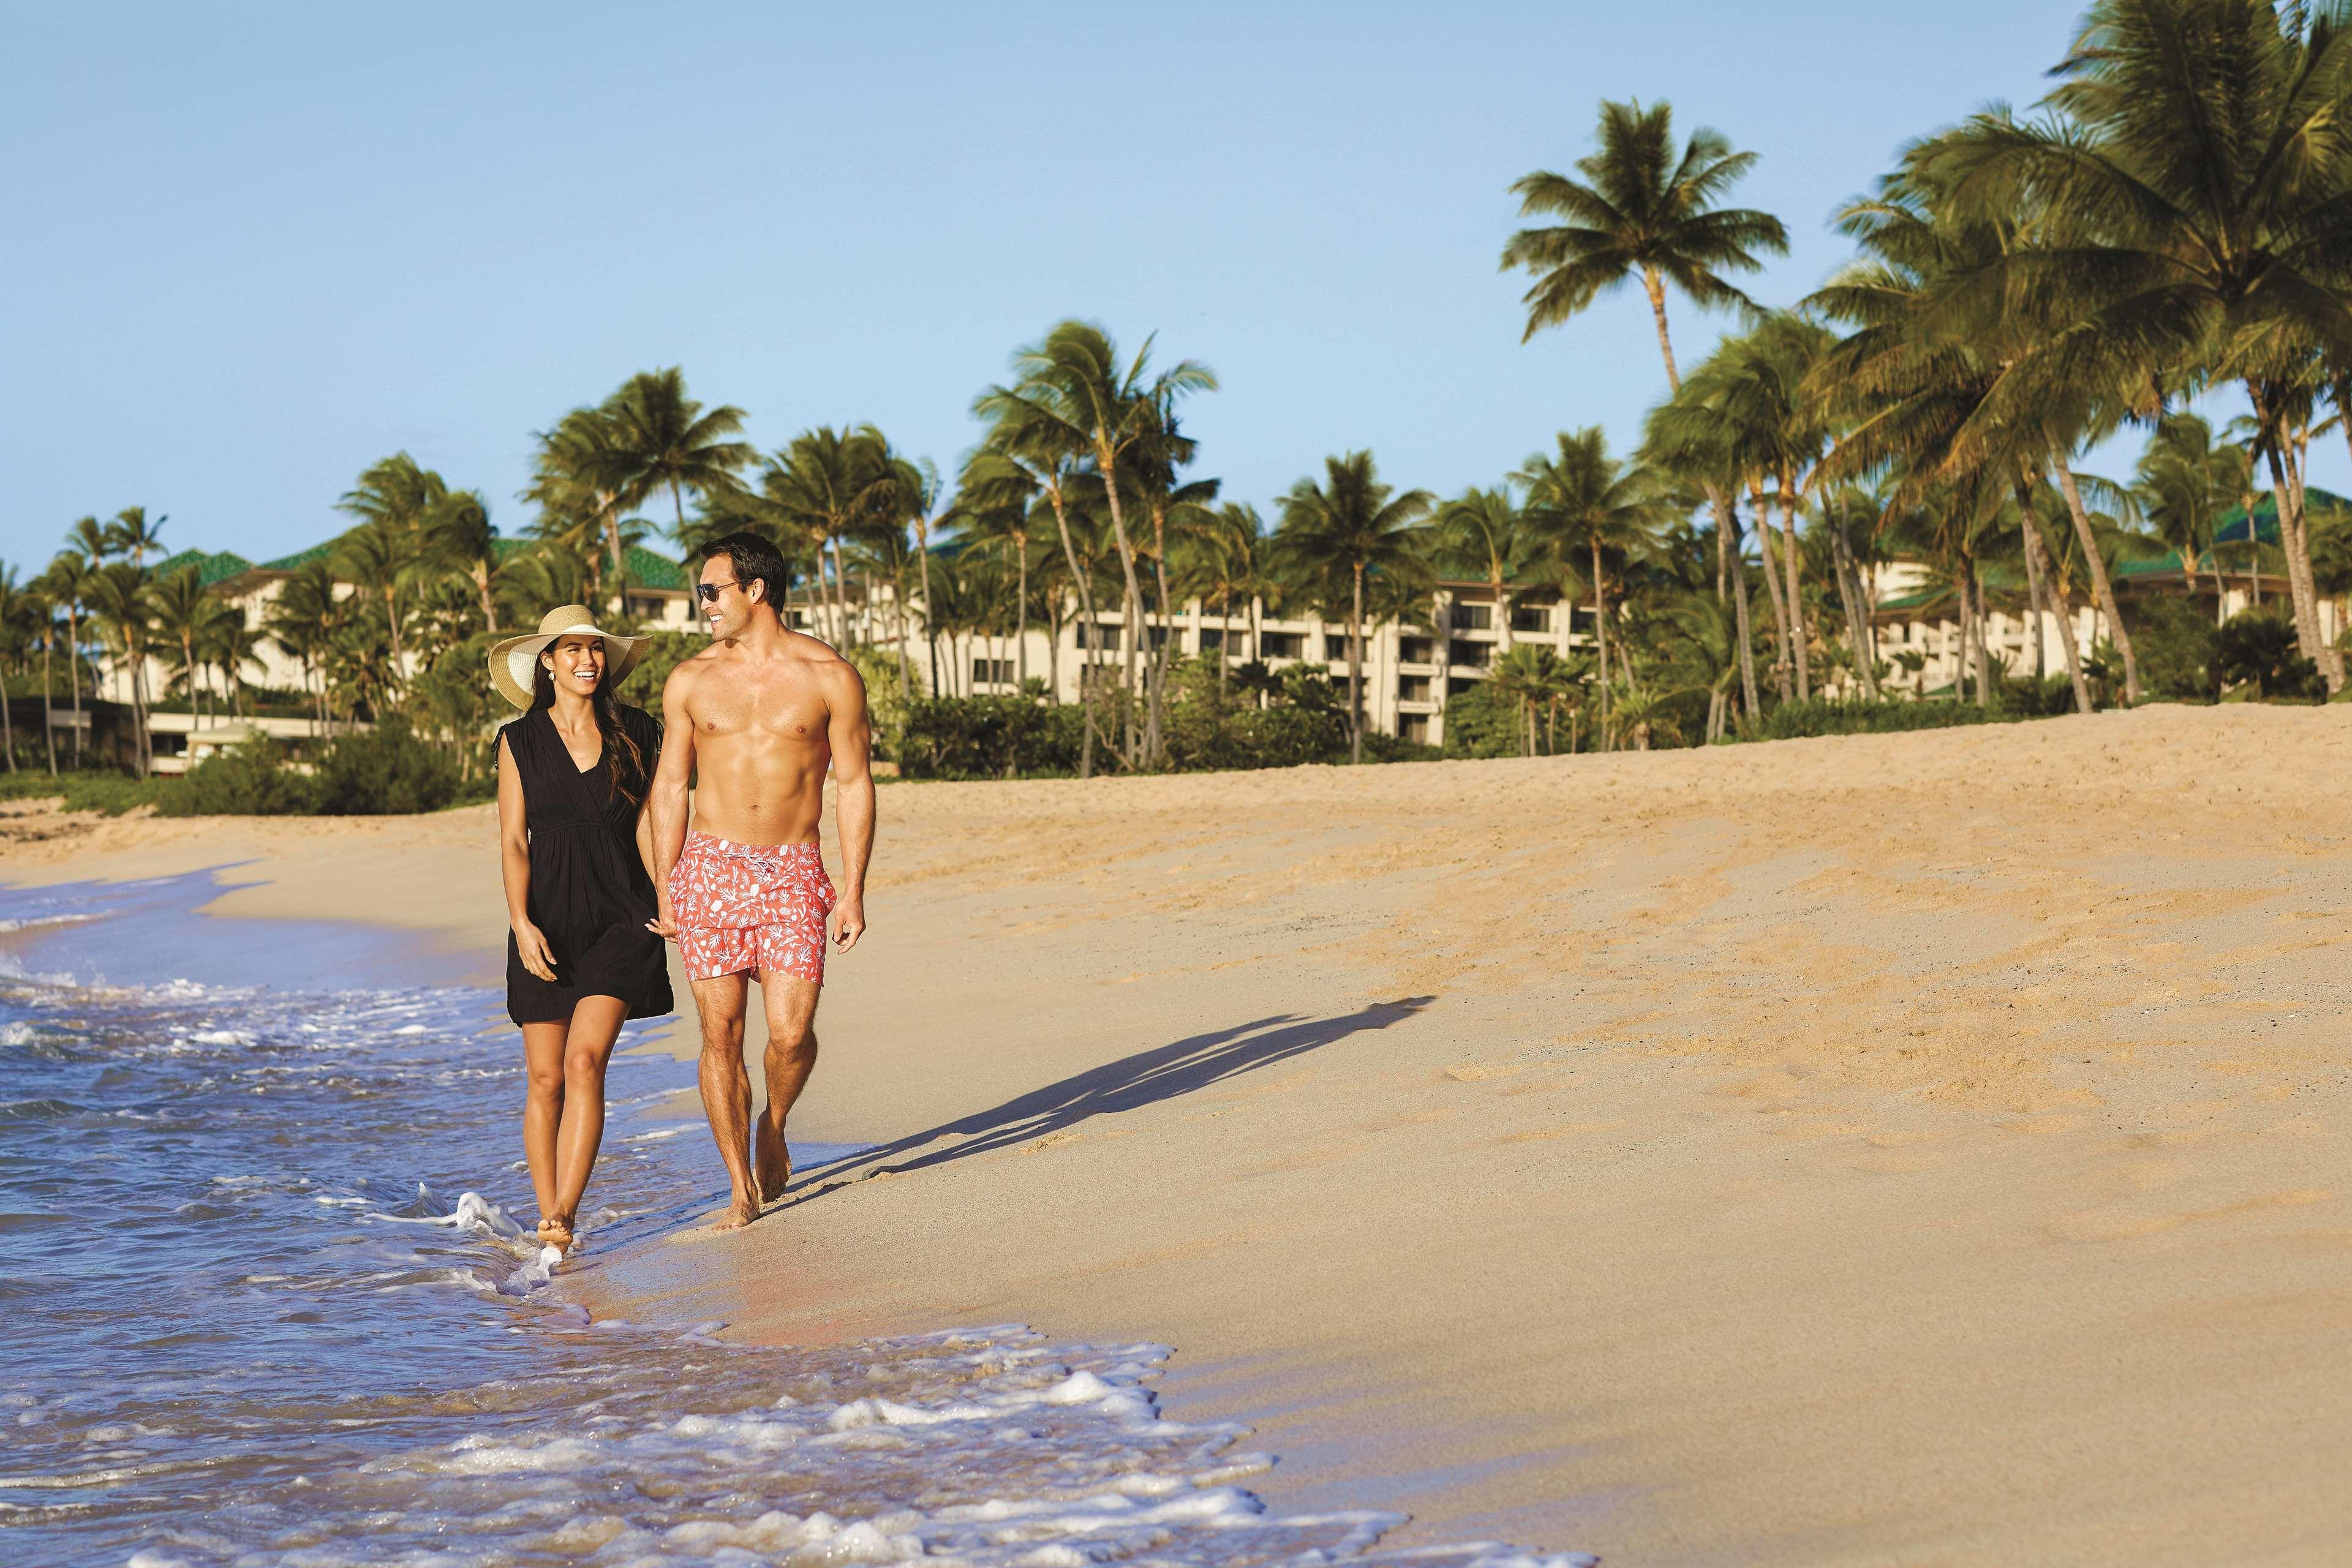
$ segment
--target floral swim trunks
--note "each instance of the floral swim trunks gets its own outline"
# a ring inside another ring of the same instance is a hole
[[[779,973],[823,984],[826,951],[825,921],[835,898],[817,842],[748,846],[692,831],[670,875],[668,889],[687,975],[696,981],[752,970],[763,975]]]

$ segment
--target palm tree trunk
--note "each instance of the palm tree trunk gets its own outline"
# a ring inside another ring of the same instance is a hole
[[[1360,560],[1354,564],[1351,578],[1351,600],[1349,620],[1350,670],[1349,679],[1350,708],[1350,764],[1360,764],[1361,760],[1361,742],[1364,721],[1361,696],[1362,650],[1361,632],[1363,565]]]
[[[1096,624],[1089,584],[1078,561],[1067,525],[1059,485],[1048,486],[1047,494],[1079,602],[1087,643],[1094,639]],[[1082,740],[1079,778],[1090,778],[1095,736],[1093,693],[1088,689],[1089,649],[1083,645],[1078,650]]]
[[[1028,567],[1025,532],[1017,531],[1011,536],[1020,556],[1017,564],[1017,595],[1015,639],[1017,684],[1024,691],[1029,674],[1026,658],[1026,637],[1028,585]]]
[[[53,717],[53,666],[54,622],[53,618],[46,623],[47,633],[43,641],[44,665],[43,697],[43,718],[48,772],[53,778],[58,774]]]
[[[1978,705],[1981,708],[1990,707],[1990,622],[1979,565],[1972,556],[1967,559],[1967,584],[1970,595],[1975,629],[1974,665]]]
[[[1164,505],[1155,497],[1151,510],[1155,550],[1154,574],[1159,601],[1161,643],[1151,655],[1146,757],[1155,767],[1164,761],[1164,709],[1166,679],[1175,643],[1171,607],[1167,584]]]
[[[83,765],[83,711],[80,696],[79,680],[81,657],[79,641],[78,620],[78,604],[68,600],[68,665],[70,709],[73,716],[72,735],[72,765],[75,771],[79,772]]]
[[[1499,570],[1492,570],[1490,563],[1490,584],[1494,596],[1498,644],[1498,657],[1507,656],[1513,647],[1513,632],[1510,610],[1506,601],[1502,575]]]
[[[1776,658],[1773,673],[1780,700],[1789,702],[1793,697],[1793,662],[1790,626],[1780,585],[1781,574],[1776,552],[1768,500],[1760,486],[1751,486],[1750,498],[1757,516],[1759,544],[1762,552],[1764,578],[1776,631]]]
[[[1610,695],[1605,593],[1603,584],[1601,554],[1598,533],[1589,537],[1592,563],[1592,585],[1595,597],[1594,618],[1600,702],[1600,722],[1601,750],[1610,750],[1607,723],[1610,705]]]
[[[1801,588],[1801,562],[1796,532],[1796,521],[1799,500],[1785,472],[1779,478],[1782,517],[1784,565],[1786,574],[1796,687],[1800,700],[1810,700],[1809,635]]]
[[[1739,529],[1735,507],[1717,490],[1710,486],[1709,495],[1718,528],[1719,573],[1727,580],[1733,600],[1738,658],[1745,712],[1752,718],[1759,712],[1759,689],[1754,663],[1750,612],[1743,552],[1739,547]]]
[[[472,574],[478,592],[480,606],[485,617],[486,631],[494,637],[499,630],[494,596],[490,589],[488,565],[487,562],[478,561],[473,564]]]
[[[2048,596],[2054,605],[2062,651],[2079,713],[2087,714],[2093,710],[2093,701],[2083,669],[2074,635],[2071,605],[2067,604],[2062,584],[2057,583],[2039,517],[2032,508],[2026,489],[2020,488],[2019,503],[2023,521],[2024,544],[2030,572],[2048,581]]]
[[[1654,325],[1670,385],[1670,392],[1678,394],[1681,384],[1670,340],[1663,279],[1654,268],[1643,267],[1643,281],[1654,315]]]
[[[1122,630],[1125,668],[1125,684],[1131,695],[1138,695],[1141,600],[1133,549],[1124,524],[1115,468],[1115,453],[1107,439],[1097,439],[1097,467],[1104,489],[1125,581]],[[1131,705],[1126,727],[1129,733],[1129,766],[1137,760],[1132,754],[1133,718]]]
[[[2082,500],[2076,481],[2062,451],[2052,456],[2052,471],[2065,500],[2102,612],[2110,625],[2112,637],[2125,668],[2125,705],[2136,706],[2139,700],[2139,687],[2136,657],[2131,639],[2120,616],[2109,574],[2095,542],[2087,510]]]
[[[1843,528],[1834,518],[1825,515],[1822,525],[1829,531],[1833,571],[1859,679],[1868,700],[1874,703],[1883,700],[1874,668],[1874,656],[1867,637],[1867,618],[1859,609],[1860,589]]]

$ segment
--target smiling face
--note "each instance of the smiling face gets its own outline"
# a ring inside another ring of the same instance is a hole
[[[733,563],[723,554],[708,560],[700,574],[699,608],[713,637],[724,639],[741,636],[750,624],[761,585],[757,581],[748,584],[738,582]]]
[[[549,669],[557,691],[567,691],[584,699],[593,698],[604,678],[605,652],[603,637],[594,636],[567,635],[560,637],[541,655],[541,663]]]

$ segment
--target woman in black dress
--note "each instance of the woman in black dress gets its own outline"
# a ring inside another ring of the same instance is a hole
[[[606,1065],[623,1023],[672,1011],[666,944],[646,929],[656,910],[645,797],[660,743],[660,726],[641,710],[620,705],[614,692],[642,654],[645,639],[604,634],[584,606],[550,611],[536,635],[500,642],[488,656],[493,685],[526,714],[502,728],[499,748],[499,797],[503,877],[510,922],[508,970],[509,1013],[523,1032],[528,1077],[523,1140],[545,1243],[570,1251],[576,1213],[601,1142]]]

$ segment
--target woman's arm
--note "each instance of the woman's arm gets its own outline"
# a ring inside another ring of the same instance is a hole
[[[529,916],[530,860],[526,807],[523,789],[507,736],[502,733],[499,741],[498,795],[503,886],[518,952],[526,969],[536,977],[551,982],[555,979],[552,957],[544,936]]]

